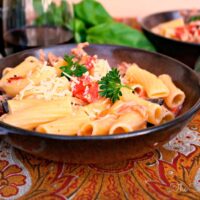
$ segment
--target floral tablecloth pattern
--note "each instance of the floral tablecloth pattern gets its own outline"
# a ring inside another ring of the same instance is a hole
[[[90,200],[94,199],[111,200],[135,199],[140,200],[152,199],[173,200],[179,199],[184,200],[200,200],[200,112],[193,119],[179,134],[178,136],[162,147],[151,151],[140,157],[134,157],[128,160],[107,165],[101,164],[80,165],[76,164],[58,163],[38,158],[19,150],[15,149],[5,142],[1,140],[0,147],[0,199],[9,200],[15,199],[26,200],[62,200],[66,199],[81,200]]]

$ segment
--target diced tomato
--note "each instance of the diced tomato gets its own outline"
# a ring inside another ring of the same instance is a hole
[[[94,68],[93,60],[94,61],[95,60],[94,57],[90,56],[88,56],[86,62],[85,63],[86,67],[89,71]]]
[[[189,25],[186,27],[188,31],[192,34],[194,34],[195,30],[196,30],[196,26],[194,25]]]
[[[175,37],[179,39],[181,38],[184,33],[184,27],[177,27],[175,30]]]
[[[72,89],[73,96],[74,96],[84,101],[84,102],[91,103],[95,101],[99,98],[98,89],[98,83],[93,81],[88,77],[90,76],[83,76],[79,78],[78,79],[78,83],[76,83],[74,87]]]
[[[93,64],[96,59],[96,57],[94,56],[90,56],[86,55],[82,57],[80,61],[80,64],[86,65],[85,66],[88,70],[90,74],[92,74],[94,69],[94,64]]]
[[[22,79],[24,79],[24,77],[20,76],[14,76],[12,77],[11,77],[7,80],[9,84],[10,83],[13,81],[16,81]]]
[[[181,106],[177,106],[179,107],[176,107],[172,109],[171,110],[172,114],[173,112],[176,117],[179,113],[182,107]]]
[[[99,97],[98,88],[98,83],[97,82],[93,82],[90,86],[89,88],[89,92],[88,93],[90,94],[91,98],[91,102],[92,102],[96,101]]]

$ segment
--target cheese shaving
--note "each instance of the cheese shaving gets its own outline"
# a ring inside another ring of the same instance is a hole
[[[99,80],[107,74],[111,69],[111,68],[108,63],[107,60],[101,59],[97,59],[94,63],[94,74],[92,78],[97,81]]]
[[[70,90],[69,89],[69,83],[67,79],[63,77],[54,77],[54,78],[43,81],[41,81],[39,85],[34,85],[33,81],[32,83],[31,81],[24,89],[20,91],[19,95],[16,96],[15,99],[19,99],[20,100],[25,98],[28,96],[39,99],[43,99],[48,100],[57,99],[61,97],[68,96],[72,96],[72,94]]]

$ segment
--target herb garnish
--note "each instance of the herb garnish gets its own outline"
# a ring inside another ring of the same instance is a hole
[[[200,15],[194,15],[196,16],[191,16],[188,21],[191,22],[200,20]]]
[[[124,87],[131,89],[130,87],[122,84],[121,83],[119,72],[116,68],[112,68],[112,70],[107,73],[106,76],[102,77],[100,81],[98,82],[100,86],[100,90],[99,92],[100,96],[110,98],[110,99],[113,103],[117,100],[119,100],[119,97],[122,96],[121,88]]]
[[[81,77],[86,71],[87,73],[87,68],[83,65],[82,65],[77,62],[73,61],[74,56],[65,55],[64,58],[64,59],[67,63],[67,65],[65,66],[60,67],[60,68],[63,72],[62,71],[61,76],[64,76],[68,78],[70,77],[69,76],[72,76]],[[68,76],[66,75],[70,75]]]

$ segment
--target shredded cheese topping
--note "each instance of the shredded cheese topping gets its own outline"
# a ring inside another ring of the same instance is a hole
[[[97,59],[95,63],[94,64],[94,72],[93,79],[98,81],[99,80],[107,74],[111,69],[111,68],[108,63],[107,60],[101,59]]]
[[[72,96],[72,94],[70,90],[69,89],[70,85],[68,80],[64,77],[57,77],[56,74],[55,69],[52,67],[51,67],[44,65],[40,70],[38,74],[38,75],[44,73],[53,72],[51,77],[45,77],[47,78],[39,82],[39,84],[35,83],[30,77],[29,80],[29,84],[22,90],[19,93],[15,98],[16,99],[21,100],[28,96],[28,97],[32,98],[43,99],[48,100],[57,99],[61,97],[68,96]]]

